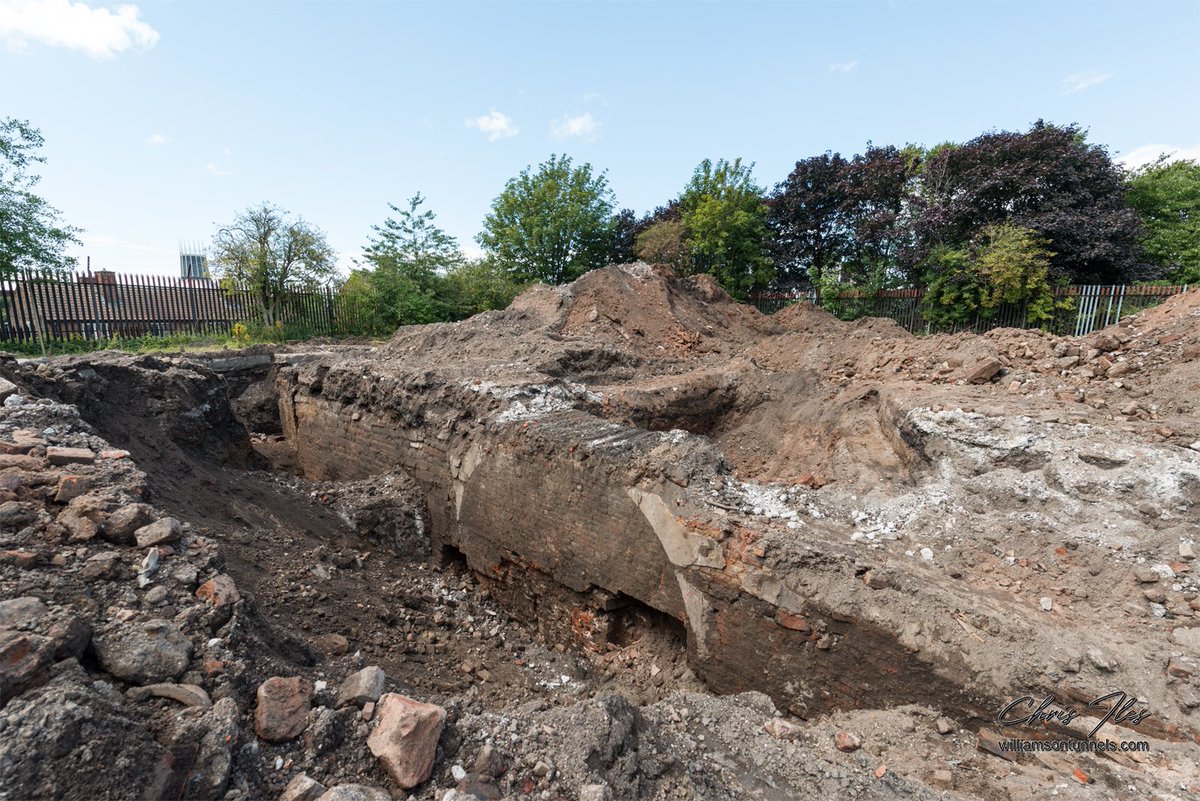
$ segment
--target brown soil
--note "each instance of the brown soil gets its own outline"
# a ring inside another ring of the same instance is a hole
[[[346,676],[369,664],[384,668],[390,690],[442,705],[450,712],[432,778],[411,792],[416,799],[471,798],[460,777],[486,748],[500,749],[510,766],[491,782],[502,798],[1043,798],[1195,797],[1200,766],[1200,657],[1191,641],[1200,595],[1186,552],[1200,530],[1200,290],[1079,340],[1016,330],[919,338],[882,319],[845,323],[803,303],[769,317],[733,301],[706,276],[678,280],[663,268],[630,265],[591,272],[568,287],[530,289],[508,308],[456,324],[404,328],[383,347],[329,345],[327,354],[279,354],[266,373],[223,378],[193,360],[105,355],[0,367],[24,395],[46,403],[4,406],[0,442],[27,428],[54,444],[131,452],[78,470],[111,500],[105,515],[138,499],[188,524],[163,570],[230,575],[242,597],[229,617],[173,584],[164,606],[153,607],[128,568],[94,580],[81,579],[88,561],[109,551],[134,566],[144,551],[64,531],[53,490],[65,470],[15,462],[0,469],[0,503],[22,503],[0,543],[0,600],[41,597],[50,617],[19,629],[42,637],[59,617],[75,615],[98,633],[170,611],[195,649],[185,681],[237,704],[238,724],[224,751],[197,747],[188,724],[222,732],[212,713],[200,718],[106,673],[93,650],[58,660],[44,682],[21,691],[0,710],[0,798],[127,798],[171,786],[172,797],[276,798],[295,775],[390,788],[389,778],[363,745],[371,724],[352,710],[332,711],[332,695]],[[722,677],[720,665],[698,671],[693,624],[590,581],[611,615],[599,641],[563,637],[562,610],[575,603],[548,568],[510,552],[506,577],[479,570],[434,523],[432,504],[445,502],[416,471],[332,468],[317,476],[287,421],[286,386],[386,431],[426,431],[431,441],[467,442],[484,430],[544,437],[546,466],[557,452],[587,451],[587,433],[607,424],[621,437],[661,431],[664,445],[617,458],[609,480],[645,488],[652,480],[677,493],[673,512],[696,530],[719,531],[726,565],[709,573],[712,595],[736,610],[751,605],[773,627],[745,655],[778,666],[802,656],[772,637],[809,623],[740,592],[748,566],[795,581],[788,589],[829,619],[802,657],[860,647],[863,664],[813,670],[801,688]],[[1152,739],[1151,756],[1039,755],[1008,761],[978,748],[996,695],[1021,688],[1095,695],[1114,686],[1138,694],[1154,716],[1122,737]],[[273,675],[322,680],[303,739],[274,746],[256,738],[251,723],[258,684]],[[220,791],[188,793],[183,762],[215,764],[229,762]],[[864,745],[846,753],[833,746],[837,732],[856,731]],[[717,697],[705,683],[759,691]],[[763,729],[787,717],[795,728],[785,737]],[[213,676],[199,669],[214,654],[227,664]],[[85,783],[61,768],[70,763],[93,770]],[[881,680],[874,659],[897,665]],[[924,673],[905,672],[914,653]]]

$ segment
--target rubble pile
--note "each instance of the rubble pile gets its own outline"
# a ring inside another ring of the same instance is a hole
[[[1200,584],[1194,572],[1200,517],[1200,324],[1200,293],[1191,292],[1079,340],[1024,330],[915,338],[887,320],[839,321],[805,304],[768,317],[733,301],[704,275],[680,280],[661,267],[628,265],[592,272],[567,287],[530,289],[508,308],[456,324],[408,327],[380,347],[285,348],[239,358],[90,356],[0,365],[0,798],[435,799],[1030,798],[1190,798],[1200,791]],[[1104,738],[1149,742],[1149,753],[1007,753],[998,744],[1009,737],[1084,739],[1105,713],[1087,704],[1118,690],[1145,714],[1103,722]],[[1049,694],[1081,715],[1046,726],[999,726],[1004,703]]]

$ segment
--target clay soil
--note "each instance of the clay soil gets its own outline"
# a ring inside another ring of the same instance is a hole
[[[887,701],[801,719],[757,692],[717,697],[689,667],[683,624],[641,604],[629,604],[609,641],[591,649],[562,639],[535,616],[515,616],[453,550],[430,545],[421,487],[400,469],[352,482],[311,480],[270,421],[275,388],[266,378],[240,386],[187,359],[115,355],[2,365],[24,402],[4,404],[0,441],[38,461],[56,444],[127,453],[76,468],[10,459],[0,471],[5,517],[0,601],[36,597],[50,609],[44,621],[13,623],[12,632],[48,637],[49,625],[72,614],[99,636],[130,621],[169,616],[193,643],[193,662],[180,680],[234,703],[236,724],[195,773],[221,780],[198,791],[177,765],[188,725],[219,731],[218,722],[108,674],[91,645],[60,655],[40,682],[14,693],[0,710],[0,799],[180,797],[275,800],[300,772],[330,788],[351,783],[387,788],[394,798],[682,799],[801,798],[1196,798],[1200,785],[1197,589],[1192,573],[1200,487],[1193,478],[1200,463],[1200,291],[1078,340],[1010,329],[975,335],[914,337],[887,320],[843,322],[803,303],[769,317],[733,301],[704,276],[681,280],[646,264],[592,272],[567,288],[530,290],[507,309],[458,324],[405,328],[384,346],[322,346],[323,358],[505,387],[552,386],[564,404],[633,430],[681,431],[704,438],[720,455],[720,478],[707,488],[711,517],[795,537],[796,510],[850,555],[853,587],[895,592],[892,615],[922,621],[924,592],[971,599],[927,611],[986,655],[967,667],[1000,686],[1048,686],[1046,677],[1114,676],[1158,710],[1150,726],[1123,734],[1153,739],[1152,755],[1002,757],[979,745],[988,721],[968,719],[933,687],[889,688]],[[333,695],[346,677],[369,664],[384,669],[390,690],[443,706],[449,713],[431,779],[406,793],[395,787],[364,744],[372,722],[356,709],[333,709]],[[59,481],[76,473],[87,478],[105,517],[134,502],[186,524],[182,544],[164,559],[163,575],[195,574],[152,603],[134,577],[145,550],[64,529]],[[280,745],[257,739],[251,723],[257,687],[270,676],[301,676],[320,685],[304,736]],[[228,575],[241,595],[232,614],[219,615],[195,596],[195,584]],[[949,637],[900,632],[940,661],[962,661]],[[1030,631],[1070,640],[1060,649],[1013,660]],[[84,579],[86,566],[108,552],[127,568]],[[856,601],[833,580],[816,577],[810,592]],[[1088,476],[1052,469],[1062,453],[1083,459]],[[1033,430],[1047,431],[1043,454],[1013,442]],[[91,767],[88,783],[65,774],[75,764]],[[931,463],[933,448],[947,448],[942,470]],[[839,749],[839,732],[857,737],[855,748]],[[25,450],[18,429],[40,440]],[[1139,643],[1155,643],[1143,664]]]

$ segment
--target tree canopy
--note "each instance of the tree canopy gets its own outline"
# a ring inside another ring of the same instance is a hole
[[[569,156],[553,155],[534,170],[528,167],[509,182],[493,203],[477,241],[519,283],[534,281],[556,284],[572,280],[588,270],[605,265],[613,247],[613,212],[615,198],[604,173],[595,173],[589,163],[575,166]]]
[[[365,268],[355,269],[341,289],[342,295],[362,313],[373,333],[390,333],[401,325],[430,323],[460,319],[479,312],[508,305],[520,288],[493,259],[470,260],[464,257],[456,239],[437,225],[435,212],[425,207],[425,197],[418,192],[402,207],[388,204],[396,216],[388,218],[383,225],[371,227],[374,233],[364,248]]]
[[[1193,284],[1200,283],[1200,163],[1188,160],[1170,162],[1163,158],[1135,172],[1131,177],[1128,198],[1130,205],[1141,214],[1144,228],[1142,244],[1146,256],[1176,282]]]
[[[1103,147],[1087,143],[1085,133],[1076,125],[1058,126],[1038,121],[1026,132],[989,132],[959,146],[943,146],[929,153],[922,168],[922,181],[914,199],[915,246],[910,264],[917,264],[937,245],[961,247],[988,226],[1008,223],[1034,231],[1048,241],[1054,255],[1050,264],[1050,279],[1081,283],[1120,283],[1152,276],[1152,272],[1138,256],[1139,216],[1127,203],[1125,178]]]
[[[835,153],[827,153],[798,162],[789,177],[777,186],[771,202],[770,221],[776,237],[774,249],[779,262],[778,284],[793,285],[806,280],[819,285],[827,279],[879,288],[897,279],[902,257],[912,245],[912,231],[908,211],[920,157],[915,148],[877,147],[869,143],[864,153],[846,159]]]
[[[292,219],[288,212],[266,203],[245,209],[230,223],[219,228],[213,240],[214,260],[217,274],[235,285],[248,288],[258,307],[263,325],[271,328],[280,320],[281,306],[290,289],[297,287],[310,287],[336,277],[335,255],[319,228],[299,218]]]
[[[666,219],[651,225],[638,235],[636,251],[638,258],[649,263],[668,264],[679,273],[684,274],[689,271],[691,264],[691,255],[686,239],[686,231],[681,219]]]
[[[79,229],[60,223],[60,212],[33,191],[41,178],[30,170],[35,165],[46,160],[38,152],[44,144],[42,133],[27,122],[11,118],[0,119],[0,275],[7,276],[20,269],[39,268],[62,269],[72,267],[75,261],[65,255],[66,247],[78,243]]]
[[[777,282],[784,285],[793,285],[805,282],[818,283],[829,271],[838,269],[851,249],[850,233],[843,219],[843,211],[848,199],[846,176],[848,164],[841,154],[827,152],[798,162],[785,181],[778,185],[771,201],[769,218],[774,234],[774,249],[777,260]]]
[[[989,317],[1001,304],[1025,304],[1027,321],[1037,323],[1051,320],[1055,306],[1053,287],[1049,279],[1049,272],[1054,253],[1049,250],[1047,241],[1032,230],[1006,223],[984,227],[964,250],[942,245],[936,246],[927,260],[928,288],[924,298],[924,317],[938,325],[969,323],[974,316]]]
[[[768,250],[767,207],[763,201],[763,191],[752,181],[753,164],[744,164],[739,157],[731,162],[722,159],[715,162],[706,159],[700,163],[677,201],[694,272],[711,273],[731,294],[742,295],[754,289],[765,287],[771,280],[773,263]]]
[[[368,271],[355,270],[352,275],[357,281],[366,281],[382,326],[394,328],[404,324],[427,323],[448,319],[447,299],[441,293],[441,281],[445,275],[466,263],[455,238],[435,224],[436,216],[432,210],[424,208],[425,198],[418,193],[409,199],[405,208],[388,204],[397,217],[388,217],[382,226],[372,226],[375,234],[364,248],[364,260],[372,268]]]

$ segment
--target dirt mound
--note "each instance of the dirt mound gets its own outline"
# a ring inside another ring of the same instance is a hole
[[[668,267],[633,264],[590,271],[564,290],[566,301],[558,331],[567,335],[609,339],[645,356],[683,358],[711,353],[730,353],[747,343],[777,330],[777,326],[752,307],[737,303],[706,274],[679,279]]]
[[[456,324],[401,328],[384,349],[395,358],[422,358],[423,354],[453,352],[475,363],[498,360],[503,354],[534,362],[562,349],[564,343],[606,344],[632,357],[687,361],[710,354],[734,354],[742,347],[779,330],[775,323],[752,307],[736,302],[707,275],[679,278],[667,267],[638,263],[593,270],[570,284],[557,287],[536,286],[523,293],[504,311],[485,313]]]
[[[910,482],[923,465],[895,430],[899,411],[913,405],[982,408],[1017,414],[1063,412],[1080,420],[1120,418],[1146,424],[1146,436],[1161,439],[1160,427],[1188,443],[1200,435],[1186,395],[1198,385],[1194,315],[1200,292],[1189,293],[1089,338],[1056,337],[1037,330],[996,329],[987,333],[915,337],[890,320],[866,318],[847,323],[808,303],[796,303],[769,317],[733,300],[706,276],[677,277],[666,267],[635,264],[598,269],[563,287],[536,287],[521,295],[507,310],[480,315],[458,324],[405,328],[396,334],[372,368],[391,373],[458,376],[493,386],[524,387],[500,392],[511,394],[553,384],[557,402],[594,411],[612,420],[652,430],[680,429],[713,437],[744,479],[838,482],[865,487],[881,482]],[[1167,400],[1153,408],[1139,399],[1150,390]],[[572,388],[593,387],[602,400]]]
[[[789,305],[773,315],[771,319],[784,331],[798,333],[831,334],[840,334],[852,331],[888,338],[913,339],[912,335],[891,319],[866,317],[850,322],[845,322],[828,312],[815,306],[808,301],[800,301]]]
[[[1153,336],[1163,336],[1184,332],[1200,337],[1197,320],[1200,316],[1200,287],[1184,293],[1173,295],[1162,303],[1139,313],[1133,319],[1132,323],[1145,334]]]

